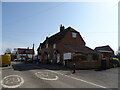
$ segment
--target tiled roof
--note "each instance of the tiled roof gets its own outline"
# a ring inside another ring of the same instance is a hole
[[[80,33],[74,29],[70,27],[69,27],[65,29],[60,31],[60,32],[57,33],[51,36],[52,37],[47,37],[45,41],[42,43],[41,42],[39,47],[38,47],[37,51],[40,47],[41,46],[42,48],[44,46],[46,42],[50,44],[53,44],[60,41],[61,39],[65,37],[65,35],[70,31],[74,31],[72,32]],[[85,42],[81,36],[82,41],[85,43]]]
[[[52,36],[47,38],[43,43],[45,43],[47,41],[49,43],[55,43],[65,37],[66,34],[70,31],[76,32],[79,33],[79,32],[70,27],[69,27],[65,29],[60,31],[60,32],[57,33]],[[84,41],[84,40],[83,39],[83,41]]]
[[[90,48],[86,46],[82,46],[74,44],[64,44],[64,46],[66,49],[67,50],[72,52],[76,52],[87,53],[97,53],[97,52]]]
[[[76,32],[77,32],[77,31],[70,27],[69,27],[65,29],[60,31],[60,32],[57,33],[47,39],[48,41],[48,43],[54,43],[60,40],[65,37],[65,36],[70,30]]]
[[[20,48],[18,48],[18,53],[21,54],[34,54],[34,50],[32,49]]]
[[[98,51],[105,51],[103,52],[107,51],[111,51],[114,52],[110,46],[108,45],[104,46],[97,47],[93,50],[100,52]]]

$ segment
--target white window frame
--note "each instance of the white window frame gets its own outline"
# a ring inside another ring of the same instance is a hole
[[[77,33],[73,32],[72,33],[72,37],[75,38],[77,37]]]
[[[48,48],[48,44],[46,44],[46,48]]]
[[[56,47],[56,44],[53,44],[53,49],[57,48]]]

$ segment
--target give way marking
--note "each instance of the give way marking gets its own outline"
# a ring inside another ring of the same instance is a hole
[[[64,76],[74,79],[80,81],[93,85],[101,88],[105,88],[109,90],[113,90],[111,89],[101,85],[99,85],[95,83],[90,82],[85,80],[74,77],[68,75],[64,75],[64,74],[54,71],[50,70],[46,70],[57,74]]]

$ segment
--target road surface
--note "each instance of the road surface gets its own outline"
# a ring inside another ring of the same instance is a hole
[[[48,65],[49,66],[34,64],[26,64],[22,62],[12,62],[12,65],[9,67],[3,67],[2,70],[2,77],[1,84],[3,88],[98,88],[107,89],[114,88],[118,88],[118,68],[114,68],[106,70],[101,71],[89,70],[77,70],[75,74],[72,74],[72,71],[69,69],[65,69],[57,67],[52,67]]]

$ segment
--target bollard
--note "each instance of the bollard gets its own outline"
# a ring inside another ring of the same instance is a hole
[[[75,72],[75,63],[73,63],[73,75]]]

